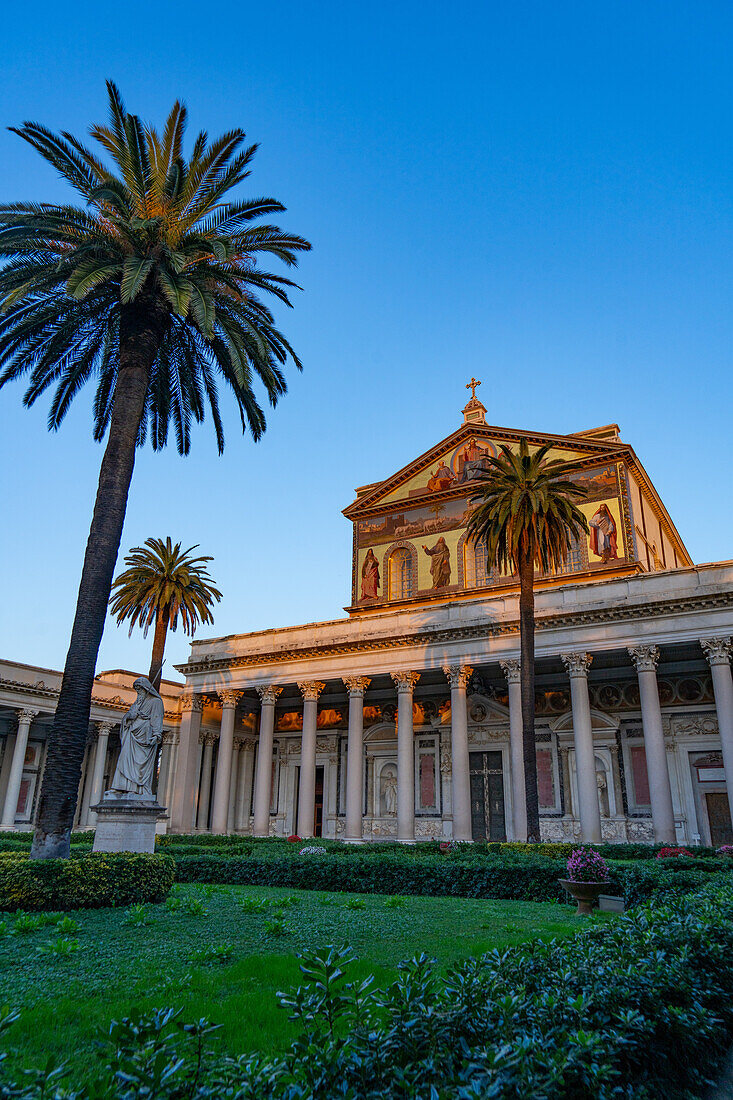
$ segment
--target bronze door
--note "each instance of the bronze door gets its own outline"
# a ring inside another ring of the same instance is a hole
[[[705,794],[712,846],[717,847],[726,844],[733,844],[733,833],[728,796],[726,792],[709,792]]]
[[[473,752],[469,754],[472,836],[474,840],[506,841],[502,756],[501,752],[495,751]]]

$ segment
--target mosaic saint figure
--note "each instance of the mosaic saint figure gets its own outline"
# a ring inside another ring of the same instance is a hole
[[[618,557],[617,546],[617,530],[615,522],[607,506],[604,502],[589,521],[590,531],[590,547],[593,553],[605,563]]]
[[[431,476],[427,484],[428,490],[432,492],[449,488],[455,480],[453,473],[442,460],[435,472],[431,472]]]
[[[161,697],[146,677],[139,677],[133,686],[137,693],[137,698],[123,718],[120,730],[121,749],[111,786],[106,795],[129,797],[153,801],[152,787],[155,770],[158,747],[162,739],[164,705]]]
[[[450,552],[444,539],[441,535],[433,548],[429,548],[424,544],[422,548],[432,559],[430,568],[433,584],[433,590],[450,584],[451,567],[450,562]]]
[[[371,548],[369,548],[363,563],[361,575],[362,576],[361,595],[361,599],[377,599],[380,582],[379,566],[378,562]]]

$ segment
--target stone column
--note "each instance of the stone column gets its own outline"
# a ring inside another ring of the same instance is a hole
[[[86,745],[86,766],[82,801],[81,808],[79,812],[79,826],[83,828],[89,825],[89,808],[91,801],[91,792],[96,741],[96,732],[88,729]]]
[[[253,737],[244,738],[241,752],[237,786],[234,830],[238,831],[249,827],[250,811],[252,800],[252,792],[254,765],[254,753],[256,742]]]
[[[318,681],[309,681],[297,684],[304,698],[303,711],[303,727],[301,745],[301,756],[299,786],[297,832],[299,836],[305,838],[314,836],[316,744],[318,697],[326,684]]]
[[[514,840],[526,842],[527,834],[526,791],[524,767],[523,732],[521,687],[521,659],[509,659],[499,662],[508,684],[510,735],[510,753],[512,800],[513,811],[512,816]]]
[[[654,834],[657,843],[674,844],[676,840],[673,805],[656,675],[659,651],[655,645],[641,645],[627,649],[637,669],[639,686],[645,753],[646,757]]]
[[[581,834],[582,841],[588,843],[601,843],[601,824],[595,766],[595,759],[587,675],[593,656],[583,652],[561,653],[561,658],[570,676],[571,699]]]
[[[283,689],[273,685],[260,685],[257,689],[261,699],[261,709],[255,785],[253,836],[269,836],[270,809],[272,790],[272,760],[275,708],[276,701]]]
[[[715,637],[701,640],[701,645],[711,669],[719,732],[721,744],[729,803],[733,821],[733,678],[731,672],[730,659],[733,652],[733,642],[731,637]]]
[[[467,665],[443,666],[443,671],[450,683],[451,691],[451,733],[453,838],[458,841],[468,841],[472,840],[469,761],[466,690],[473,668]]]
[[[199,764],[199,738],[203,708],[203,696],[188,691],[184,693],[181,702],[181,721],[175,781],[171,803],[171,830],[177,832],[189,832],[194,828]]]
[[[179,733],[176,729],[168,733],[169,742],[168,746],[169,750],[168,763],[165,786],[162,790],[163,805],[167,808],[170,815],[176,776],[178,760]],[[159,804],[161,801],[161,793],[159,793],[158,798]]]
[[[410,671],[391,672],[392,679],[397,686],[398,700],[397,753],[398,757],[397,796],[397,840],[412,843],[415,836],[414,753],[413,718],[413,691],[420,677],[419,673]]]
[[[346,791],[346,814],[344,840],[355,842],[361,842],[363,838],[362,814],[363,810],[363,704],[364,694],[371,681],[365,677],[350,677],[343,680],[349,695]]]
[[[213,757],[213,748],[217,737],[214,733],[209,732],[202,735],[203,748],[197,820],[197,831],[207,831],[211,789]]]
[[[90,805],[93,806],[99,803],[104,793],[104,778],[108,749],[110,733],[116,723],[110,722],[97,722],[97,738],[90,792]],[[97,814],[90,809],[88,821],[90,825],[95,825],[97,820]]]
[[[240,736],[234,736],[233,741],[233,750],[228,799],[227,823],[226,832],[231,833],[235,831],[236,801],[241,755],[241,750],[244,739]]]
[[[565,745],[558,745],[562,773],[564,808],[563,815],[565,819],[573,819],[572,791],[569,758],[569,747]]]
[[[24,708],[18,711],[18,725],[2,815],[0,822],[0,829],[7,830],[12,830],[14,826],[22,778],[29,732],[33,720],[39,713],[37,709]]]
[[[237,704],[242,695],[241,691],[223,690],[218,693],[222,703],[222,712],[212,814],[212,833],[223,834],[227,831],[234,737],[234,730]]]
[[[77,799],[72,828],[77,828],[81,821],[82,800],[85,781],[85,775],[89,759],[89,746],[87,742],[82,762],[80,778],[77,790]]]

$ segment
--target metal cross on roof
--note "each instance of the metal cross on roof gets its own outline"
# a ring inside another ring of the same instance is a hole
[[[471,399],[474,400],[475,398],[475,391],[476,387],[482,384],[480,380],[476,380],[473,376],[470,381],[465,388],[472,390]]]

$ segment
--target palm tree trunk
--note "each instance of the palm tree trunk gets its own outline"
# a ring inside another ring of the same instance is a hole
[[[535,620],[534,609],[534,565],[532,557],[525,546],[520,546],[520,638],[521,660],[521,690],[523,741],[527,823],[527,834],[529,842],[538,842],[540,838],[535,739],[535,668],[534,645]]]
[[[156,620],[150,668],[148,678],[154,688],[159,692],[162,675],[163,660],[169,621],[169,612],[166,607],[162,612],[157,615]]]
[[[118,554],[135,456],[136,441],[145,406],[150,371],[165,331],[168,315],[150,295],[140,295],[135,302],[120,309],[120,365],[107,443],[101,467],[95,504],[84,560],[74,620],[53,727],[49,739],[46,764],[40,795],[31,858],[67,858],[87,735],[96,662],[105,623],[115,564]]]

